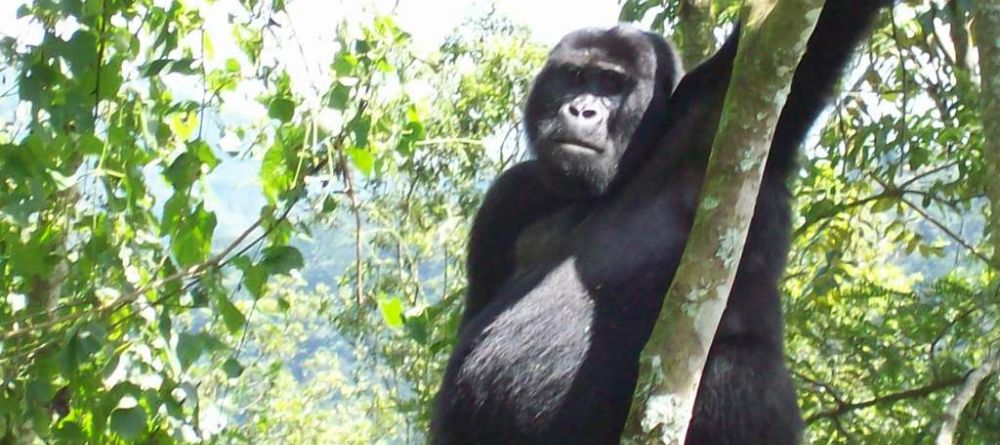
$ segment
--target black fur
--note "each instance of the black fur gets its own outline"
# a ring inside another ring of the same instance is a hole
[[[669,100],[665,99],[675,82],[676,58],[663,38],[621,27],[606,31],[588,30],[570,34],[557,46],[535,84],[526,109],[528,136],[538,160],[521,163],[502,175],[490,189],[473,225],[468,256],[469,291],[459,339],[442,383],[432,427],[433,444],[618,444],[637,378],[639,353],[647,340],[687,239],[735,55],[737,37],[733,36],[715,56],[684,77]],[[828,0],[793,82],[791,93],[777,128],[749,236],[730,299],[707,362],[688,435],[687,445],[792,445],[801,439],[802,424],[782,352],[782,324],[778,286],[788,249],[789,195],[785,182],[794,165],[795,151],[824,105],[853,48],[885,0]],[[626,74],[628,88],[602,88],[600,69],[614,69]],[[586,107],[596,108],[582,119]]]

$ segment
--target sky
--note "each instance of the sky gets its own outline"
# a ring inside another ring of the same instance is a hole
[[[498,12],[528,26],[539,41],[554,44],[565,34],[578,28],[592,26],[610,27],[616,23],[620,7],[617,0],[499,0],[494,3]],[[414,0],[401,0],[398,9],[403,27],[413,33],[421,44],[425,38],[431,41],[440,41],[450,29],[459,24],[461,20],[477,10],[482,11],[488,10],[490,2],[480,1]],[[323,0],[306,0],[310,2],[323,4]],[[456,3],[463,6],[455,7]]]
[[[411,33],[419,45],[432,45],[441,41],[447,33],[466,18],[488,10],[492,4],[497,11],[528,26],[540,42],[554,43],[563,35],[577,28],[589,26],[609,26],[615,24],[620,7],[617,0],[499,0],[492,2],[481,0],[458,1],[454,0],[362,0],[355,1],[307,0],[289,0],[287,10],[302,37],[320,36],[330,31],[330,24],[343,16],[345,11],[357,10],[365,5],[374,5],[378,10],[387,11],[395,5],[402,26]],[[25,24],[16,19],[16,9],[27,0],[0,0],[0,33],[18,37],[26,28]],[[169,3],[164,0],[155,3]]]

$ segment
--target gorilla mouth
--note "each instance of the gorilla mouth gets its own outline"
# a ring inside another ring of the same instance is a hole
[[[603,148],[583,142],[574,140],[559,140],[554,142],[554,144],[569,152],[588,154],[592,155],[595,154],[601,154],[605,151]]]

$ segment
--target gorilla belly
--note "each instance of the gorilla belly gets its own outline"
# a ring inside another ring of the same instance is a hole
[[[554,268],[532,289],[520,298],[497,302],[469,327],[480,331],[458,373],[456,382],[469,397],[469,408],[484,416],[484,422],[512,422],[518,431],[540,433],[554,421],[558,408],[563,406],[590,348],[594,305],[578,275],[574,258],[569,258]]]

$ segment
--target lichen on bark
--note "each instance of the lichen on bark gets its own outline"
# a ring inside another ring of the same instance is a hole
[[[742,253],[775,126],[790,89],[791,80],[823,5],[823,0],[748,0],[741,11],[744,25],[731,81],[709,163],[698,212],[680,265],[668,292],[655,329],[643,353],[643,369],[626,432],[627,443],[681,445],[684,441],[705,360],[728,297]],[[656,366],[649,357],[658,357]]]

